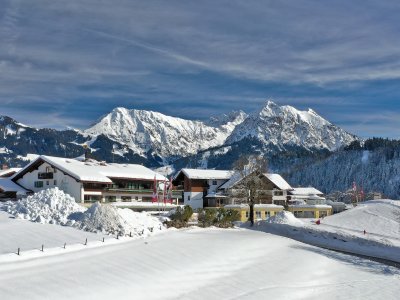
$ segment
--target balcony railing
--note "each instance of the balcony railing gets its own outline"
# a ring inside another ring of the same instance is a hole
[[[38,173],[38,179],[53,179],[53,173]]]

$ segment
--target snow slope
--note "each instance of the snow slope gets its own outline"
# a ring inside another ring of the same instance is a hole
[[[322,220],[320,225],[315,225],[314,220],[300,223],[294,222],[292,217],[279,217],[284,221],[266,221],[258,222],[253,229],[288,237],[310,244],[348,252],[358,254],[400,262],[400,202],[391,200],[376,200],[363,203],[351,210],[327,217]],[[291,213],[285,211],[285,214],[291,215]],[[243,227],[248,227],[248,224],[244,224]],[[364,235],[364,229],[368,232]]]
[[[16,219],[11,215],[4,211],[0,211],[0,256],[3,254],[15,253],[19,247],[23,254],[27,251],[36,249],[40,249],[42,244],[47,248],[52,248],[56,247],[61,249],[66,242],[68,247],[73,244],[83,244],[87,238],[89,243],[100,241],[103,237],[108,238],[113,238],[104,235],[87,232],[66,226],[61,226],[53,224],[43,224],[21,219]]]
[[[194,229],[195,230],[172,231],[143,240],[138,240],[64,254],[0,264],[0,299],[165,299],[394,299],[398,296],[400,273],[398,269],[363,259],[305,245],[289,239],[260,232],[244,230]]]
[[[358,205],[357,207],[339,214],[333,215],[326,218],[322,221],[321,228],[331,227],[334,228],[347,231],[354,234],[363,234],[364,229],[369,236],[384,237],[390,239],[400,239],[400,201],[386,200],[372,200]]]

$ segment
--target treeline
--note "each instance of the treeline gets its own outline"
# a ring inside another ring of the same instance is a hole
[[[400,150],[400,140],[399,140],[384,138],[373,137],[373,138],[368,139],[363,142],[361,141],[354,141],[349,145],[344,148],[345,151],[354,150],[364,150],[373,151],[384,148],[387,149]]]

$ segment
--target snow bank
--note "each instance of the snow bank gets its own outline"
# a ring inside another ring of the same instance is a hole
[[[91,207],[87,209],[76,203],[75,199],[57,188],[52,188],[41,191],[33,195],[19,201],[13,202],[8,202],[4,204],[4,210],[18,218],[29,220],[36,222],[72,226],[79,229],[91,232],[109,234],[145,236],[153,232],[163,230],[165,226],[156,218],[144,212],[140,214],[129,209],[120,209],[110,205],[102,205],[99,203],[94,203]]]
[[[30,220],[36,222],[63,225],[72,225],[72,221],[68,219],[71,213],[82,212],[86,209],[85,208],[76,203],[75,199],[57,188],[52,188],[41,191],[33,195],[16,202],[6,202],[3,207],[6,211],[18,218]]]
[[[153,232],[162,230],[164,226],[157,218],[153,217],[146,213],[138,213],[128,209],[120,209],[110,205],[101,205],[99,202],[95,203],[83,213],[71,216],[75,221],[74,226],[86,231],[95,232],[99,232],[107,234],[128,235],[130,234],[138,236],[147,235]]]
[[[364,230],[372,237],[383,237],[400,239],[400,201],[390,200],[372,200],[370,201],[364,202],[349,210],[324,218],[321,225],[325,228],[326,226],[338,229],[348,231],[352,233],[360,233]]]
[[[265,223],[282,224],[286,224],[296,226],[301,226],[305,224],[300,220],[295,217],[291,212],[286,211],[282,211],[266,219]]]

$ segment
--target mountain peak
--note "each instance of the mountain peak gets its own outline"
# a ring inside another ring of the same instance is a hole
[[[280,106],[269,99],[259,112],[252,114],[242,123],[235,128],[228,140],[231,143],[239,141],[246,137],[250,137],[258,139],[263,145],[273,145],[281,149],[292,146],[299,146],[310,150],[315,149],[325,149],[333,151],[357,139],[355,136],[350,134],[326,120],[311,109],[304,111],[299,110],[289,105]]]

